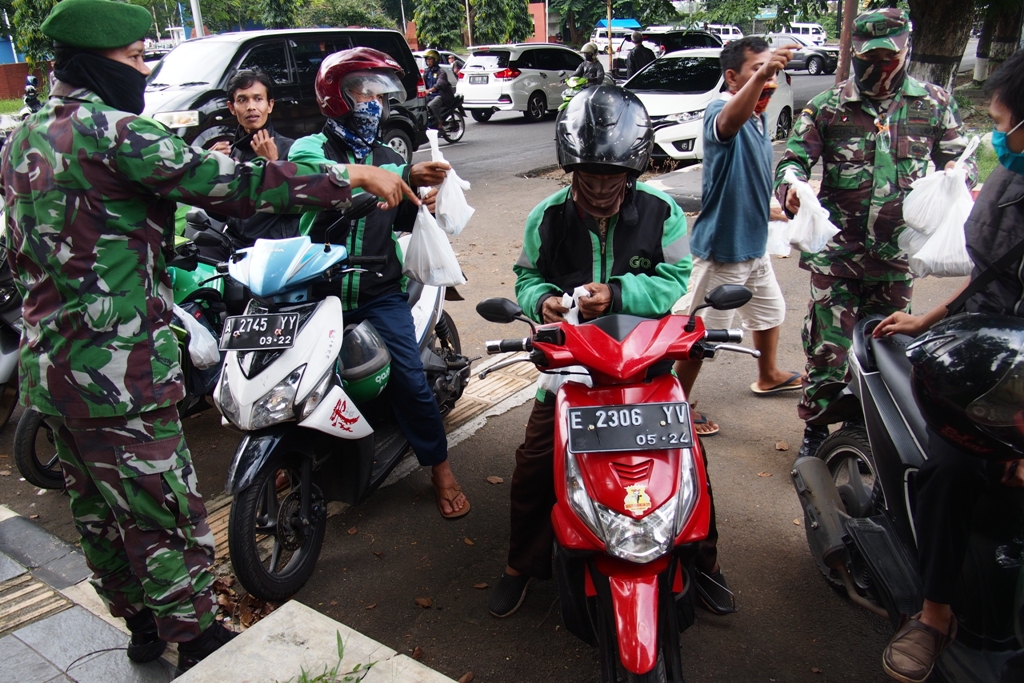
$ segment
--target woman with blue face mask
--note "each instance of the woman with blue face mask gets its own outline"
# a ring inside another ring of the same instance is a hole
[[[365,218],[339,225],[331,230],[330,243],[345,245],[350,255],[358,257],[385,257],[385,266],[373,268],[376,273],[354,273],[342,280],[337,293],[341,300],[346,325],[369,320],[386,343],[392,359],[388,388],[396,419],[422,466],[431,466],[431,477],[441,515],[449,519],[466,515],[471,507],[450,469],[443,421],[423,370],[397,248],[397,233],[413,229],[418,206],[407,200],[392,208],[380,207]],[[410,164],[380,139],[381,125],[388,119],[390,98],[403,103],[407,98],[401,66],[387,54],[363,46],[331,54],[321,64],[314,84],[318,105],[328,119],[321,133],[296,140],[289,153],[289,161],[325,161],[376,166],[399,174],[413,189],[439,186],[450,167],[446,163],[430,162]],[[316,242],[325,242],[325,230],[337,220],[338,212],[327,211],[305,215],[300,221],[300,232]],[[436,191],[432,190],[423,201],[431,210]]]
[[[1024,460],[1006,462],[997,472],[985,471],[982,461],[968,457],[948,458],[932,452],[916,478],[918,488],[914,515],[918,541],[918,557],[925,597],[922,612],[900,627],[882,657],[888,674],[900,681],[926,679],[932,665],[955,634],[956,622],[950,603],[965,555],[969,525],[963,523],[970,515],[979,496],[994,485],[1024,488]],[[971,281],[989,269],[990,265],[1024,241],[1024,50],[1017,51],[988,79],[986,89],[991,96],[989,112],[995,126],[991,141],[1000,163],[986,180],[964,227],[968,251],[975,265]],[[995,278],[966,300],[965,309],[970,313],[1024,317],[1024,261],[1018,258],[1015,264],[1000,269]],[[968,287],[970,280],[948,301],[922,316],[894,313],[875,327],[874,336],[879,337],[900,333],[918,336],[949,314],[947,307]]]

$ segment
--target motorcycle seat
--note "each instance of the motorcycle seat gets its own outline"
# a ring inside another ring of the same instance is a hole
[[[912,367],[907,352],[907,346],[914,338],[906,335],[894,335],[877,339],[871,338],[870,343],[876,367],[895,403],[918,443],[925,449],[930,440],[926,422],[913,394],[911,382]]]

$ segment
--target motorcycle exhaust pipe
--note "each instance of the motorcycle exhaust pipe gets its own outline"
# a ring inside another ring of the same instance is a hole
[[[812,456],[797,459],[794,464],[791,476],[806,517],[808,539],[812,552],[820,558],[825,565],[833,569],[845,568],[847,553],[843,538],[846,534],[844,520],[846,516],[845,508],[836,488],[833,477],[824,461]]]

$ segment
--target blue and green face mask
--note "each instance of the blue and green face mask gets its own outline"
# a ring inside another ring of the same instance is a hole
[[[992,133],[992,142],[993,148],[1001,164],[1009,170],[1024,175],[1024,152],[1014,152],[1008,147],[1007,137],[1018,129],[1024,124],[1024,119],[1008,132],[1004,133],[997,130]]]

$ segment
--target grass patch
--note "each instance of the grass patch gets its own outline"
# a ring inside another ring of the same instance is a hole
[[[23,99],[4,99],[0,100],[0,114],[16,114],[24,105]]]
[[[340,673],[341,663],[344,657],[344,651],[345,647],[339,632],[336,631],[338,663],[333,668],[329,669],[325,666],[323,672],[319,674],[314,674],[302,668],[298,678],[289,680],[284,683],[357,683],[365,678],[376,662],[372,662],[365,666],[357,663],[350,672]]]
[[[985,182],[991,173],[999,163],[998,158],[994,151],[987,144],[982,144],[977,151],[977,161],[979,173],[979,182]]]

